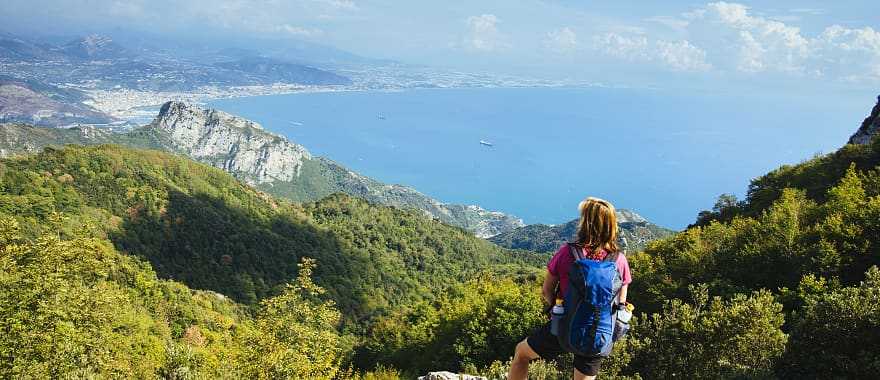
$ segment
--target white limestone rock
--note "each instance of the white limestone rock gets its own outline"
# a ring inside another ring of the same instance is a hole
[[[446,371],[439,372],[431,372],[424,376],[417,378],[420,380],[487,380],[487,378],[479,376],[475,376],[463,374],[458,374]]]
[[[302,146],[291,142],[283,137],[267,132],[257,123],[213,109],[204,109],[188,103],[174,101],[165,103],[162,107],[159,114],[149,127],[158,130],[170,139],[171,148],[182,152],[193,158],[224,170],[251,184],[259,184],[277,181],[291,181],[298,177],[304,160],[311,159],[310,153]]]

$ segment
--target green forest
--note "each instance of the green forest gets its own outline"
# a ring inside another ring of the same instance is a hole
[[[443,369],[502,379],[516,343],[546,320],[539,291],[548,254],[503,248],[418,213],[377,205],[338,193],[308,204],[270,197],[219,170],[164,152],[107,146],[48,148],[35,155],[0,160],[0,378],[236,378],[383,379],[412,378]],[[751,182],[746,200],[720,199],[714,210],[701,213],[692,227],[628,255],[634,277],[629,296],[638,309],[631,334],[617,345],[599,378],[633,379],[678,378],[732,379],[871,378],[880,370],[880,178],[880,137],[868,145],[848,145],[836,152],[776,170]],[[530,379],[562,379],[570,377],[570,359],[557,363],[535,363]]]

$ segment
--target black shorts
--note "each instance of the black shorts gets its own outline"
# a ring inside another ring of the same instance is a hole
[[[564,352],[559,343],[558,338],[550,333],[550,323],[548,323],[531,334],[527,339],[527,343],[542,359],[549,360],[554,360],[560,354]],[[587,357],[574,355],[574,367],[584,375],[593,376],[597,375],[601,367],[602,357]]]

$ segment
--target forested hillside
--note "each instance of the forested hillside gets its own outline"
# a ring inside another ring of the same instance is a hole
[[[176,378],[227,377],[240,378],[411,378],[431,370],[455,370],[502,379],[515,343],[546,319],[538,291],[547,255],[501,249],[466,232],[418,214],[375,205],[339,194],[303,206],[281,201],[243,185],[222,171],[163,153],[107,146],[70,147],[1,162],[0,169],[0,309],[5,317],[0,323],[0,377],[153,377]],[[749,199],[703,216],[697,225],[628,256],[635,280],[629,291],[638,313],[631,335],[620,343],[603,368],[602,378],[647,378],[734,379],[873,378],[880,366],[880,137],[867,145],[847,145],[837,152],[774,171],[752,182]],[[569,360],[558,366],[539,362],[532,367],[532,378],[561,379],[571,376]]]
[[[37,155],[2,162],[0,211],[16,217],[30,236],[53,232],[45,222],[54,212],[64,216],[63,233],[74,237],[83,234],[108,239],[120,251],[148,260],[160,277],[178,280],[193,288],[215,290],[247,305],[279,292],[283,283],[296,276],[296,266],[302,256],[317,259],[316,281],[327,288],[333,300],[337,300],[348,318],[361,319],[395,304],[432,297],[433,292],[449,282],[460,281],[482,271],[512,271],[537,267],[542,259],[536,254],[503,250],[464,231],[411,212],[371,205],[364,201],[337,194],[318,202],[299,205],[272,198],[240,183],[223,171],[157,151],[140,151],[110,146],[48,149]]]

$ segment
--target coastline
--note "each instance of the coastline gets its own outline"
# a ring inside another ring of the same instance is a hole
[[[431,70],[418,71],[382,68],[359,71],[353,70],[339,70],[345,75],[351,77],[354,83],[347,85],[307,85],[287,83],[222,87],[218,86],[203,86],[191,91],[150,91],[127,88],[99,89],[68,85],[86,93],[89,99],[83,103],[118,120],[110,125],[139,125],[149,123],[154,117],[160,106],[168,101],[183,101],[203,105],[213,100],[234,98],[309,93],[372,91],[379,92],[394,92],[421,89],[507,88],[582,88],[589,87],[612,88],[629,88],[631,86],[581,81],[536,79],[510,76],[493,76],[480,74],[457,72],[439,72]]]

